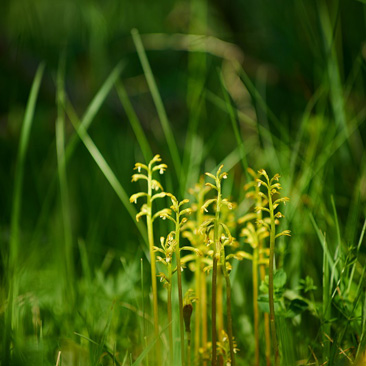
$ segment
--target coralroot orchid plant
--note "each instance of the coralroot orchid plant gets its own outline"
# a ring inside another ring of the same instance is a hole
[[[260,366],[259,322],[258,295],[259,280],[258,282],[258,271],[259,269],[261,282],[265,280],[265,274],[269,264],[269,248],[264,248],[264,240],[269,236],[269,232],[266,226],[259,224],[262,219],[262,210],[248,213],[238,220],[238,225],[245,224],[245,226],[241,231],[241,236],[244,237],[244,242],[249,244],[252,249],[252,254],[247,253],[246,258],[252,261],[253,304],[254,322],[255,350],[255,365]],[[262,197],[259,186],[256,180],[260,176],[248,167],[248,172],[253,179],[243,187],[247,192],[245,197],[251,199],[255,202],[255,207],[261,207],[267,205],[267,199]],[[267,366],[271,366],[270,352],[270,334],[269,317],[268,313],[264,313],[264,323],[265,339],[266,343],[265,347],[266,361]],[[265,219],[265,221],[270,225],[270,218]]]
[[[195,248],[188,247],[180,248],[180,242],[181,228],[184,223],[187,222],[187,218],[182,216],[191,214],[191,209],[187,208],[182,210],[181,207],[189,202],[188,198],[180,202],[179,203],[175,196],[171,194],[166,194],[171,198],[172,204],[170,209],[166,209],[161,211],[160,216],[164,219],[168,219],[174,223],[175,227],[174,235],[176,244],[175,245],[175,253],[177,265],[178,287],[179,309],[180,330],[181,342],[181,353],[182,365],[186,364],[185,363],[184,343],[183,312],[183,300],[182,281],[181,277],[183,268],[182,267],[180,256],[180,251],[184,249],[189,250],[195,251]],[[175,215],[172,215],[172,212],[169,210],[172,210]]]
[[[155,179],[153,179],[153,174],[158,171],[162,175],[167,168],[167,164],[157,164],[161,162],[160,155],[155,155],[148,165],[136,163],[134,168],[138,172],[132,176],[132,182],[136,182],[140,180],[147,180],[147,192],[141,192],[134,194],[130,197],[130,202],[137,203],[137,199],[144,197],[146,197],[146,203],[142,205],[140,211],[136,216],[137,222],[142,216],[146,216],[148,235],[149,248],[151,261],[151,276],[153,295],[154,333],[155,331],[155,337],[159,337],[158,303],[158,296],[156,278],[156,270],[154,246],[154,242],[153,223],[156,218],[164,213],[160,211],[154,214],[153,213],[153,203],[156,199],[165,197],[166,195],[160,183]],[[158,352],[157,359],[160,360],[160,352]],[[154,193],[160,190],[160,193]]]
[[[177,268],[173,269],[172,260],[176,245],[176,241],[174,239],[174,234],[172,231],[166,238],[162,237],[160,239],[161,247],[154,246],[154,251],[162,255],[156,256],[156,261],[162,263],[167,269],[167,274],[160,272],[158,276],[166,289],[167,287],[167,308],[169,327],[169,343],[170,361],[172,364],[173,360],[174,345],[173,338],[172,315],[172,277]]]
[[[222,183],[228,176],[221,165],[215,175],[206,173],[211,182],[204,183],[203,177],[190,192],[193,197],[193,203],[188,207],[189,199],[178,200],[173,194],[165,192],[160,182],[153,177],[155,173],[163,174],[167,168],[167,164],[162,164],[160,156],[156,155],[147,165],[139,163],[135,165],[136,174],[132,175],[132,181],[147,180],[147,190],[132,195],[130,201],[136,203],[138,198],[146,198],[145,202],[136,216],[136,221],[146,216],[151,264],[151,275],[153,299],[154,331],[157,340],[159,336],[158,295],[156,276],[167,290],[167,313],[169,340],[169,361],[171,366],[175,361],[174,352],[175,347],[173,313],[173,277],[177,272],[177,289],[181,362],[181,366],[190,366],[193,360],[195,366],[207,366],[210,361],[212,366],[223,365],[227,366],[236,364],[235,354],[238,350],[233,334],[231,287],[230,276],[231,268],[230,259],[240,260],[247,259],[252,261],[255,350],[255,365],[259,366],[259,340],[258,277],[263,281],[268,267],[269,281],[269,300],[270,314],[264,314],[264,326],[266,338],[266,363],[270,364],[270,347],[272,342],[275,365],[279,365],[279,353],[276,335],[274,311],[273,285],[275,240],[281,235],[290,235],[288,229],[276,234],[276,226],[283,215],[279,212],[275,212],[280,203],[285,203],[290,199],[277,197],[281,188],[278,173],[271,180],[263,169],[257,174],[248,170],[254,181],[248,183],[245,188],[248,192],[246,197],[255,200],[255,212],[249,212],[237,221],[235,217],[235,204],[222,196]],[[153,225],[156,218],[172,222],[174,227],[167,227],[169,234],[160,237],[160,246],[155,246]],[[183,298],[183,287],[182,270],[187,267],[193,272],[195,291],[189,289]],[[243,225],[241,232],[244,242],[250,245],[251,250],[241,249],[232,234],[238,225]],[[170,199],[171,205],[160,210],[154,210],[154,201],[159,198]],[[158,341],[155,349],[154,366],[163,365]],[[207,273],[212,270],[211,292],[207,289]],[[225,280],[226,308],[226,327],[224,320],[224,301],[223,280]],[[191,321],[194,300],[197,302],[193,325]],[[211,318],[208,313],[209,295],[211,293]],[[211,342],[208,338],[209,323],[211,319]],[[214,198],[205,198],[210,192],[214,192]],[[180,245],[183,240],[188,241],[191,245]],[[266,194],[261,191],[261,187],[267,187]],[[163,266],[157,275],[157,265]],[[192,340],[194,347],[193,356],[191,350]],[[192,324],[194,336],[191,341]],[[269,236],[269,246],[265,244]],[[188,252],[181,256],[181,251]]]
[[[222,192],[221,187],[223,179],[227,179],[227,173],[222,171],[224,165],[220,165],[215,177],[212,173],[206,173],[207,176],[213,180],[215,184],[209,183],[205,183],[208,187],[215,191],[216,197],[206,201],[200,210],[207,212],[209,206],[214,205],[215,216],[202,223],[200,231],[206,233],[207,243],[212,246],[213,252],[212,277],[212,316],[211,320],[212,324],[212,365],[216,366],[217,362],[217,354],[215,345],[217,341],[216,313],[217,297],[216,299],[217,281],[217,272],[219,264],[225,278],[227,295],[227,321],[230,350],[231,364],[235,366],[235,361],[233,341],[231,307],[231,288],[225,253],[225,246],[232,244],[233,239],[227,225],[221,220],[220,213],[223,206],[233,209],[233,204],[226,199],[222,199]]]
[[[280,212],[275,212],[281,202],[285,204],[289,201],[288,197],[273,199],[279,196],[279,192],[282,188],[279,182],[280,174],[275,174],[270,180],[267,173],[264,169],[263,169],[258,172],[260,176],[264,177],[264,180],[257,178],[256,179],[258,187],[264,186],[266,189],[266,195],[262,192],[257,193],[264,199],[261,206],[256,207],[255,210],[257,213],[262,212],[266,212],[270,219],[269,224],[266,219],[260,219],[257,221],[259,225],[264,226],[270,233],[270,243],[269,266],[269,299],[270,317],[271,333],[272,345],[275,358],[275,365],[280,366],[280,358],[279,349],[276,332],[275,320],[274,297],[274,285],[273,287],[274,270],[275,240],[281,236],[290,236],[290,230],[285,230],[277,234],[276,233],[276,227],[279,223],[279,220],[285,216]]]

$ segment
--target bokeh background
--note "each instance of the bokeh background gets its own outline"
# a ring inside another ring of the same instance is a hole
[[[347,259],[357,245],[365,216],[366,188],[365,64],[366,46],[365,2],[361,0],[237,1],[226,2],[203,0],[179,1],[95,1],[2,0],[0,7],[0,222],[1,278],[0,307],[1,327],[6,328],[8,292],[15,275],[20,286],[16,305],[19,321],[13,336],[17,345],[13,363],[54,364],[58,348],[75,358],[98,362],[101,350],[73,333],[87,334],[90,339],[108,338],[109,345],[118,349],[122,359],[127,351],[134,360],[143,347],[139,341],[137,309],[141,306],[140,257],[145,264],[143,268],[145,287],[150,283],[146,246],[131,216],[77,135],[68,114],[65,119],[65,142],[74,141],[74,148],[66,165],[67,196],[60,195],[55,127],[58,114],[57,93],[57,72],[62,69],[66,96],[80,120],[112,74],[112,81],[98,108],[93,110],[88,132],[128,196],[141,187],[130,181],[135,161],[144,161],[147,147],[136,134],[139,125],[153,154],[160,154],[169,167],[163,183],[181,199],[204,171],[211,171],[223,161],[230,176],[225,191],[240,203],[244,199],[245,166],[281,174],[285,194],[293,200],[286,210],[287,225],[293,232],[291,239],[280,243],[281,262],[287,272],[289,289],[296,289],[301,278],[311,275],[321,295],[322,248],[318,235],[325,232],[332,252],[341,251]],[[19,240],[12,242],[18,150],[27,102],[37,68],[45,63],[25,155],[19,219]],[[253,349],[250,300],[250,264],[237,270],[243,281],[234,283],[235,311],[238,315],[235,329],[241,348],[248,350],[243,357],[250,360]],[[131,29],[139,31],[166,115],[166,120],[180,159],[173,155],[162,116],[137,53]],[[305,314],[309,327],[300,331],[301,337],[310,343],[316,338],[319,321],[310,314]],[[308,349],[299,347],[296,359],[306,358]],[[239,213],[245,213],[251,205],[245,201],[239,205]],[[120,302],[111,315],[106,309]],[[12,260],[12,245],[16,245],[16,259]],[[362,262],[366,251],[363,244],[360,249]]]

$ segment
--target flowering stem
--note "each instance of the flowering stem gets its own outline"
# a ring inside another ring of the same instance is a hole
[[[216,352],[216,289],[217,267],[217,260],[216,255],[214,255],[213,260],[212,284],[212,320],[211,318],[212,326],[212,366],[216,366],[216,357],[217,359]]]
[[[216,280],[217,286],[217,291],[216,289],[217,295],[217,328],[218,340],[220,343],[223,339],[223,334],[222,332],[224,329],[224,321],[223,296],[223,276],[222,272],[218,269],[217,276],[217,282]],[[219,355],[219,359],[223,358]],[[220,364],[222,363],[220,360]]]
[[[265,346],[266,366],[271,366],[271,338],[270,331],[269,314],[264,312],[264,320],[265,342]],[[258,238],[258,249],[256,258],[261,262],[263,259],[263,240]],[[257,206],[261,207],[263,203],[259,193],[260,190],[257,184],[256,188]],[[261,281],[265,281],[265,275],[266,271],[263,264],[259,267],[260,273],[260,277]],[[258,313],[258,302],[254,300],[254,289],[253,292],[254,311]],[[258,341],[257,345],[258,349],[258,358],[257,365],[259,365],[259,333],[258,335]],[[262,220],[262,210],[258,214],[258,219]],[[255,288],[258,289],[258,283],[255,285],[254,282],[254,273],[253,276],[253,287],[255,286]],[[255,266],[253,260],[253,272]],[[258,268],[255,273],[258,275]],[[254,319],[256,317],[255,312],[254,314]],[[258,296],[258,290],[256,291]],[[258,261],[257,264],[258,267]]]
[[[260,363],[259,358],[259,324],[258,301],[258,247],[255,247],[253,253],[252,269],[253,289],[253,301],[254,321],[254,325],[255,345],[255,366],[259,366]]]
[[[221,245],[219,237],[219,223],[221,200],[221,186],[219,181],[217,179],[217,188],[218,192],[217,196],[216,209],[214,224],[214,250],[213,261],[212,284],[212,345],[212,366],[216,366],[217,362],[216,345],[217,340],[216,317],[217,297],[217,293],[216,289],[217,285],[217,270],[218,258],[220,258],[220,253]]]
[[[202,319],[202,343],[206,349],[208,336],[207,333],[207,290],[206,277],[204,272],[202,270],[201,275],[201,299]],[[204,361],[203,362],[203,366],[206,366],[208,362]]]
[[[174,355],[173,348],[173,338],[172,317],[172,295],[171,297],[172,289],[171,281],[172,279],[172,268],[171,261],[168,265],[168,277],[169,281],[168,290],[168,298],[167,309],[168,313],[169,331],[169,342],[170,358],[170,362],[172,366],[173,364],[173,353]]]
[[[187,366],[191,366],[191,331],[189,331],[191,330],[187,331]]]
[[[178,212],[176,215],[176,224],[175,235],[176,245],[175,250],[177,265],[178,286],[179,306],[179,315],[180,327],[181,349],[181,362],[182,366],[186,365],[185,364],[184,345],[183,310],[183,306],[182,283],[182,279],[181,270],[182,272],[180,257],[180,216]]]
[[[154,331],[155,337],[159,337],[158,305],[157,286],[156,279],[156,266],[154,248],[153,224],[152,221],[152,202],[151,204],[152,186],[151,188],[152,173],[149,168],[148,175],[148,185],[147,208],[147,220],[148,236],[151,265],[152,288],[153,294],[153,303],[154,325]],[[157,342],[157,348],[156,350],[158,363],[160,360],[160,342]]]
[[[198,359],[200,343],[200,338],[201,312],[196,310],[195,315],[195,319],[194,340],[194,359]],[[197,255],[196,259],[195,268],[195,292],[199,302],[201,301],[201,257]]]
[[[270,328],[269,315],[268,313],[264,313],[264,320],[265,334],[266,346],[265,350],[266,360],[266,366],[271,366],[271,341]],[[264,281],[265,277],[265,270],[263,267],[263,272],[261,268],[261,270],[264,274],[263,275],[263,279],[261,274],[261,281]]]
[[[194,344],[194,359],[198,361],[199,355],[199,349],[202,343],[206,347],[207,337],[207,329],[205,329],[205,325],[207,327],[206,311],[204,301],[204,295],[202,285],[205,281],[202,265],[201,257],[197,255],[196,259],[195,278],[195,290],[198,303],[201,307],[201,311],[196,311],[195,314]],[[199,209],[197,212],[197,227],[201,226],[203,219],[203,213]],[[204,203],[204,191],[202,190],[198,197],[198,207],[202,207]],[[200,342],[200,336],[202,332],[201,343]],[[206,338],[203,337],[206,332]]]
[[[223,246],[221,254],[222,271],[225,278],[226,283],[226,287],[227,309],[227,321],[228,333],[230,350],[231,366],[235,366],[235,358],[233,340],[232,320],[231,307],[231,287],[229,274],[226,267],[225,250]]]
[[[270,314],[271,336],[275,359],[275,366],[279,366],[280,362],[279,354],[279,350],[276,333],[275,321],[274,298],[274,288],[273,284],[274,270],[274,259],[275,237],[275,221],[273,204],[272,199],[272,195],[270,186],[270,182],[268,180],[268,194],[270,217],[270,246],[269,269],[269,302]]]

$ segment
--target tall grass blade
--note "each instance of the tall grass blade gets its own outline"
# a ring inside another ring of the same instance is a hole
[[[108,95],[111,90],[117,81],[119,77],[125,66],[125,63],[121,60],[112,71],[90,103],[87,108],[80,122],[81,128],[87,131],[95,117]],[[66,147],[66,163],[70,157],[71,157],[79,139],[76,133],[71,138]]]
[[[116,89],[120,100],[123,107],[133,130],[137,139],[146,163],[151,160],[153,156],[150,146],[142,127],[140,122],[134,110],[130,100],[123,84],[120,80],[116,85]]]
[[[358,259],[358,255],[360,250],[361,244],[362,244],[366,229],[366,218],[365,220],[362,229],[361,233],[357,246],[356,251],[357,251],[356,256]],[[350,289],[353,279],[357,261],[355,261],[352,266],[351,272],[347,289],[347,293],[349,293]]]
[[[25,112],[24,118],[22,126],[17,158],[13,196],[10,235],[10,239],[8,263],[6,263],[5,268],[8,267],[8,276],[7,280],[8,286],[8,311],[7,309],[4,331],[4,360],[5,364],[10,364],[10,335],[11,329],[16,329],[18,321],[16,310],[16,300],[18,296],[19,279],[18,276],[18,261],[20,245],[19,235],[22,198],[23,183],[26,155],[29,143],[30,135],[36,103],[45,67],[45,63],[41,63],[38,68],[33,81]]]
[[[135,219],[137,212],[130,202],[128,196],[112,170],[88,134],[84,126],[80,123],[78,118],[70,103],[67,103],[66,108],[66,112],[68,116],[79,136],[79,137],[84,144],[88,151],[111,186],[128,212],[132,219],[135,223],[145,242],[148,244],[147,238],[147,234],[146,229],[141,222],[137,222]]]
[[[326,252],[326,257],[330,267],[333,268],[335,267],[334,262],[330,254],[330,252],[328,247],[326,244],[326,240],[325,236],[321,231],[318,226],[312,214],[308,214],[310,215],[310,219],[314,227],[319,240],[322,246],[324,252]],[[337,281],[338,279],[338,274],[336,268],[335,270],[335,275]]]
[[[90,103],[82,117],[80,125],[81,124],[87,131],[105,100],[113,87],[117,81],[125,66],[125,63],[121,61],[116,66],[111,72]],[[40,228],[48,218],[51,207],[53,196],[55,192],[56,180],[56,175],[50,184],[43,201],[42,210],[38,220],[35,232],[39,235],[34,235],[33,240],[35,242],[39,241],[39,236],[41,232]],[[66,144],[65,149],[65,164],[66,166],[74,151],[77,145],[78,141],[77,133],[74,133]],[[64,103],[67,103],[66,99]]]
[[[239,74],[245,86],[252,97],[254,102],[258,105],[258,107],[262,108],[266,115],[271,121],[281,135],[286,140],[288,140],[288,133],[279,119],[275,115],[269,107],[247,74],[244,69],[240,67]]]
[[[330,100],[332,106],[334,118],[337,125],[342,127],[347,134],[347,124],[344,103],[343,90],[337,57],[336,42],[336,29],[339,23],[338,16],[334,20],[334,24],[332,24],[329,12],[325,3],[317,3],[318,10],[319,21],[323,35],[324,49],[328,80],[329,84]],[[337,14],[339,11],[339,1],[335,1],[333,5],[337,8]]]
[[[131,32],[134,43],[142,66],[150,91],[163,129],[168,146],[173,162],[174,166],[178,179],[180,178],[181,166],[181,160],[179,154],[178,148],[172,131],[169,122],[161,97],[156,84],[155,79],[148,60],[142,43],[141,38],[137,29],[133,29]]]
[[[338,244],[337,244],[342,255],[342,246],[340,229],[337,212],[333,195],[332,194],[331,199],[332,207],[335,221],[337,236],[337,240]]]
[[[267,156],[267,161],[270,162],[272,169],[278,171],[282,171],[280,158],[288,154],[289,149],[278,150],[275,146],[274,141],[274,134],[270,133],[265,135],[261,134],[264,126],[266,130],[271,131],[271,125],[269,122],[270,118],[272,121],[272,125],[276,126],[276,122],[277,118],[269,108],[266,101],[267,97],[267,71],[266,67],[259,67],[256,73],[256,78],[254,88],[254,97],[256,98],[254,101],[258,124],[258,131],[259,135],[263,142],[264,148],[264,152]],[[289,139],[287,131],[283,127],[284,123],[278,120],[277,125],[285,132],[281,132],[280,137],[284,142],[288,143]],[[280,150],[282,154],[278,154]],[[261,137],[263,135],[264,138]]]
[[[360,340],[357,349],[356,356],[356,360],[360,360],[360,354],[361,352],[365,353],[366,347],[366,292],[364,288],[363,291],[363,303],[361,321],[361,331]],[[364,271],[362,276],[362,280],[364,280],[364,275],[365,271]],[[361,365],[361,363],[358,364]]]
[[[18,256],[19,244],[19,236],[20,216],[23,182],[25,163],[26,154],[29,142],[30,132],[33,122],[34,112],[39,90],[44,71],[45,65],[43,62],[38,68],[34,79],[28,101],[22,126],[20,141],[18,152],[13,195],[12,213],[11,222],[10,249],[10,264],[14,264],[14,262]]]
[[[169,324],[161,330],[158,336],[153,339],[146,347],[135,361],[132,365],[133,366],[137,366],[141,364],[141,363],[156,343],[164,333],[169,326],[171,324]]]
[[[73,272],[73,267],[72,232],[70,218],[69,196],[68,191],[66,166],[65,161],[65,115],[63,107],[65,103],[64,81],[65,59],[65,54],[63,54],[60,59],[57,77],[57,93],[56,97],[57,101],[56,137],[57,164],[60,192],[60,197],[62,217],[64,248],[65,278],[64,291],[67,302],[72,308],[73,304],[73,288],[72,284],[74,283]]]
[[[189,119],[184,149],[183,162],[183,168],[180,180],[182,182],[181,191],[182,195],[199,180],[199,170],[202,160],[202,142],[197,131],[199,125],[205,121],[206,113],[204,94],[204,89],[207,77],[207,66],[208,56],[206,52],[194,52],[192,47],[188,47],[188,63],[187,67],[188,73],[187,81],[186,102]],[[190,11],[189,22],[189,34],[207,34],[207,0],[190,0],[189,11]],[[207,39],[202,36],[202,40],[197,42],[206,45]],[[199,315],[196,311],[196,320]]]
[[[246,178],[248,182],[250,179],[248,172],[248,163],[246,157],[246,152],[245,145],[240,132],[234,110],[223,78],[222,73],[219,74],[222,88],[227,109],[233,129],[235,137],[239,151],[241,161]]]
[[[322,338],[324,346],[323,351],[323,362],[328,362],[330,355],[330,332],[331,328],[329,323],[331,316],[331,281],[329,267],[330,267],[329,254],[327,250],[327,245],[326,240],[324,235],[323,238],[323,274],[322,283],[323,287],[322,300]]]

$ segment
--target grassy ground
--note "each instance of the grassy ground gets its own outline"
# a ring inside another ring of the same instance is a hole
[[[127,51],[107,57],[104,47],[111,33],[94,34],[91,60],[94,78],[83,77],[81,68],[75,64],[72,42],[52,53],[53,58],[32,68],[32,83],[27,84],[18,100],[4,94],[6,119],[1,146],[1,209],[0,365],[180,365],[182,355],[177,274],[172,274],[171,319],[169,315],[169,289],[157,277],[158,327],[154,326],[150,241],[145,218],[135,221],[142,204],[128,201],[132,194],[146,189],[144,182],[130,182],[135,162],[147,163],[158,153],[169,168],[161,176],[157,174],[164,189],[179,199],[196,200],[189,191],[206,171],[214,175],[222,163],[228,177],[222,181],[222,197],[234,202],[234,210],[214,216],[229,226],[230,236],[222,229],[192,241],[184,231],[191,228],[183,224],[180,245],[203,251],[202,262],[211,267],[213,246],[202,245],[209,239],[217,243],[221,234],[236,238],[237,246],[227,245],[226,254],[237,254],[241,261],[230,261],[231,304],[226,304],[228,289],[225,274],[217,278],[217,327],[228,332],[227,313],[232,310],[232,332],[239,351],[235,355],[237,365],[266,365],[266,316],[269,312],[267,266],[253,271],[255,247],[241,232],[240,218],[255,211],[256,198],[247,197],[243,187],[252,180],[247,168],[265,169],[270,177],[279,172],[282,194],[291,200],[280,209],[285,216],[276,231],[291,230],[291,237],[280,236],[275,243],[276,271],[274,281],[276,329],[281,365],[363,365],[366,361],[366,292],[365,279],[366,179],[364,82],[365,58],[357,25],[363,24],[364,5],[354,0],[347,11],[344,2],[318,3],[315,10],[301,1],[290,6],[291,20],[272,6],[257,8],[250,2],[237,8],[264,22],[263,33],[256,33],[253,19],[241,30],[258,37],[259,51],[251,40],[223,27],[225,17],[239,29],[237,13],[222,8],[222,19],[211,12],[221,6],[192,0],[187,28],[170,31],[157,26],[158,7],[152,6],[154,16],[141,36],[137,30],[123,36]],[[185,364],[211,365],[212,297],[212,272],[197,271],[197,252],[193,252],[181,275],[183,294],[193,288],[192,338],[191,353],[184,343]],[[178,228],[158,218],[154,223],[153,244],[160,248],[160,239]],[[218,365],[232,357],[228,342],[218,333]],[[198,202],[188,218],[196,230],[200,221]],[[106,11],[111,18],[110,31],[119,29],[111,1]],[[171,205],[169,196],[156,201],[155,212]],[[184,10],[177,6],[170,16],[184,21]],[[20,10],[8,3],[8,21]],[[157,273],[168,271],[163,262],[157,263]],[[99,22],[92,1],[87,8]],[[262,237],[263,248],[269,248],[270,238]],[[8,74],[1,77],[13,91]],[[12,35],[20,26],[7,27]],[[257,285],[252,281],[255,273],[259,276]],[[174,271],[177,256],[172,255]],[[273,348],[271,364],[276,362]],[[256,337],[256,314],[259,326]],[[217,207],[208,208],[211,215]],[[185,259],[190,250],[181,253]]]

